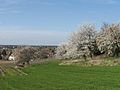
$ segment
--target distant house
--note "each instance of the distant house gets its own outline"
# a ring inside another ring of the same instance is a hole
[[[11,54],[8,59],[8,60],[13,61],[15,60],[15,58],[13,54]]]

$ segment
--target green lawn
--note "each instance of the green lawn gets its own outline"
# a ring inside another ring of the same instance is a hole
[[[26,76],[19,76],[15,75],[0,77],[0,90],[120,90],[120,67],[89,67],[71,66],[60,66],[56,63],[49,63],[45,64],[39,65],[34,65],[28,68],[25,68],[24,71],[29,74]]]

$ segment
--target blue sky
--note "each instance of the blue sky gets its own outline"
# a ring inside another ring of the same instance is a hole
[[[118,22],[120,19],[120,0],[0,0],[0,44],[26,44],[45,45],[56,45],[62,42],[66,41],[71,32],[75,30],[80,24],[85,23],[92,23],[96,25],[98,28],[103,22],[107,22],[109,23],[114,22]]]

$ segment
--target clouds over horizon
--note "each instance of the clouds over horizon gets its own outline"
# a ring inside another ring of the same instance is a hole
[[[69,36],[70,32],[53,31],[31,31],[27,30],[23,31],[9,30],[11,31],[5,30],[4,31],[0,31],[0,43],[5,44],[21,44],[22,46],[22,44],[26,45],[24,44],[29,45],[57,45],[61,42],[62,42],[66,41],[68,36]]]

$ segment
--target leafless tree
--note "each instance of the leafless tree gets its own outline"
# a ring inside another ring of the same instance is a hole
[[[29,65],[31,60],[35,58],[34,57],[35,49],[31,47],[26,47],[19,49],[19,52],[17,54],[17,58],[18,60],[17,65],[19,66],[21,63],[23,66],[27,63]]]

